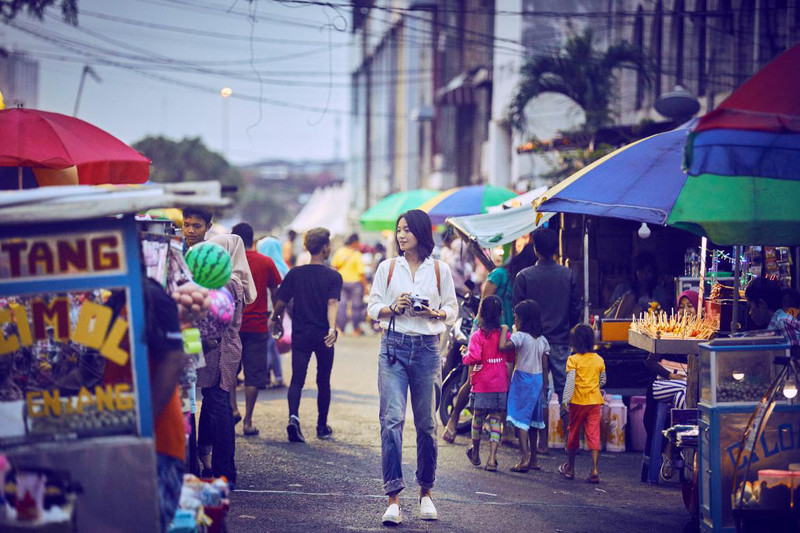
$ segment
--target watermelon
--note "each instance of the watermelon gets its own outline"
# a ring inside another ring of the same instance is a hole
[[[185,256],[186,263],[192,273],[194,282],[203,287],[210,289],[218,289],[224,286],[230,279],[232,267],[230,255],[221,245],[211,242],[203,242],[195,245],[188,250]]]

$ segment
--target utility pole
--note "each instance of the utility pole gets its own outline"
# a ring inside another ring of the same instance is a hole
[[[102,80],[93,69],[90,65],[84,65],[81,76],[78,90],[74,107],[73,116],[76,117],[77,115],[83,90],[85,81],[87,75],[91,76],[97,83],[102,83]]]

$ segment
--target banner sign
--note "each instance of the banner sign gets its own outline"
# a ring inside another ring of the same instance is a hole
[[[136,402],[131,367],[130,308],[127,288],[113,288],[81,291],[31,294],[0,299],[0,445],[47,440],[137,433]],[[111,258],[117,251],[110,245],[101,247],[106,261],[116,261]]]
[[[88,276],[111,274],[125,274],[126,265],[122,232],[117,230],[75,233],[66,233],[55,236],[32,236],[21,238],[0,238],[0,281],[19,281],[53,279],[68,277],[72,279]]]

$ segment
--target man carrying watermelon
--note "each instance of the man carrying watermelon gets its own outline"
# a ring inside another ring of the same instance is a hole
[[[207,232],[211,227],[212,213],[208,211],[198,208],[191,207],[183,209],[183,222],[182,231],[185,242],[185,247],[184,252],[190,247],[205,240],[205,236]]]
[[[337,339],[336,321],[343,280],[339,273],[324,264],[331,254],[330,233],[326,228],[313,228],[304,235],[304,246],[311,256],[310,264],[296,267],[289,271],[279,287],[272,317],[271,330],[276,337],[283,336],[282,315],[288,303],[294,301],[292,316],[292,378],[288,393],[289,421],[287,428],[288,437],[291,442],[305,442],[300,426],[299,405],[310,359],[313,352],[317,359],[318,414],[317,429],[317,439],[331,439],[333,432],[327,421],[331,397],[330,380],[334,355],[334,344]]]

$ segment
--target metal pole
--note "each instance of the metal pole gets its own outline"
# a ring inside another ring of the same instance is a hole
[[[588,222],[584,217],[583,267],[584,273],[584,323],[589,324],[590,311],[589,292],[589,235]]]
[[[740,267],[740,251],[741,247],[737,246],[733,246],[734,262],[733,266],[734,274],[733,300],[732,307],[731,330],[732,334],[738,331],[738,314],[739,292],[739,287],[740,277],[739,273]]]
[[[78,111],[86,76],[88,72],[85,66],[81,75],[80,81],[73,112],[73,117],[77,116]]]
[[[701,241],[700,262],[700,279],[698,291],[698,302],[697,317],[702,319],[704,308],[703,302],[706,273],[706,266],[707,244],[707,237],[702,237]]]

